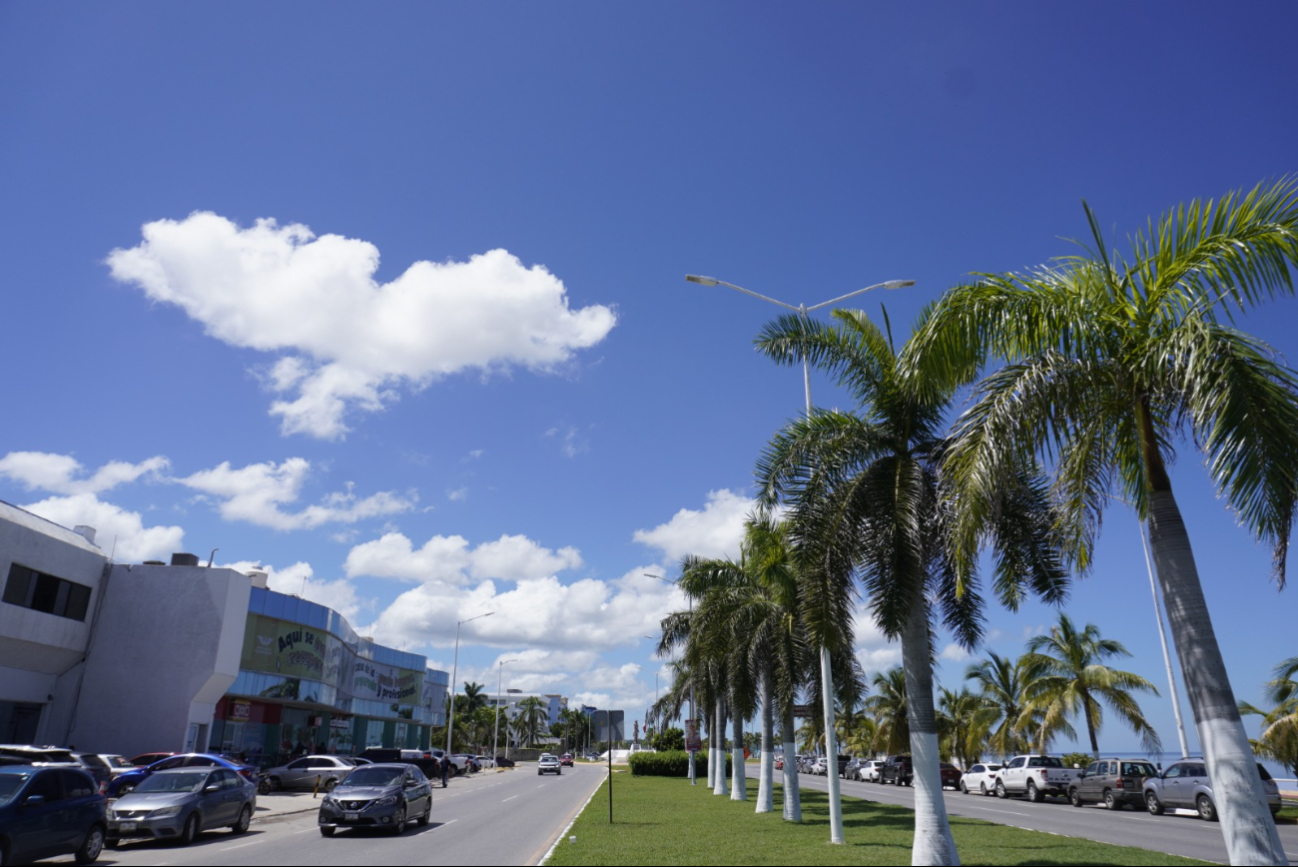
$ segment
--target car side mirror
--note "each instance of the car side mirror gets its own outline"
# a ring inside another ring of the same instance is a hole
[[[212,784],[205,787],[204,791],[207,793],[214,793],[220,791],[221,787],[219,784]]]
[[[408,779],[404,781],[404,788],[412,788],[416,785],[415,781]]]
[[[46,801],[45,797],[41,795],[32,795],[23,800],[23,807],[36,807],[44,805]]]

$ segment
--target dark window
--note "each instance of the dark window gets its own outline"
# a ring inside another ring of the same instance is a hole
[[[1179,765],[1174,765],[1168,769],[1164,776],[1169,779],[1179,778],[1182,774],[1183,766]]]
[[[1260,764],[1257,765],[1261,777],[1263,781],[1270,781],[1272,778],[1268,771]]]
[[[69,770],[59,772],[63,779],[63,784],[66,798],[71,799],[76,798],[91,797],[96,794],[96,788],[91,779],[86,773]]]
[[[89,587],[37,571],[15,563],[11,565],[3,597],[4,602],[38,611],[81,621],[85,619],[88,609],[91,592]]]
[[[41,796],[48,802],[56,802],[62,800],[62,795],[57,772],[52,770],[47,770],[36,777],[28,787],[23,797]]]

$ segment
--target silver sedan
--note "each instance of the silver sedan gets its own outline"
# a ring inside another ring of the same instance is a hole
[[[248,830],[256,806],[256,787],[233,771],[223,768],[198,768],[186,767],[158,771],[141,781],[133,791],[117,799],[108,810],[108,829],[106,845],[115,849],[123,839],[138,838],[167,839],[186,846],[203,831],[227,826],[235,835]]]
[[[356,767],[355,761],[336,756],[324,755],[310,755],[292,761],[284,765],[270,769],[263,774],[271,790],[312,789],[318,784],[321,790],[328,792],[342,779]]]

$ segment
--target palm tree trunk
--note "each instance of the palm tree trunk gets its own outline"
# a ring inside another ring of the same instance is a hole
[[[1171,629],[1213,790],[1230,863],[1240,865],[1284,864],[1289,863],[1268,807],[1253,755],[1210,619],[1187,531],[1168,482],[1164,491],[1156,488],[1150,496],[1149,529],[1151,551],[1166,605]]]
[[[907,696],[907,710],[912,758],[915,811],[915,825],[912,859],[912,865],[960,865],[959,857],[950,829],[941,783],[937,729],[933,698],[932,669],[927,604],[922,602],[916,605],[902,634],[902,647]]]
[[[715,705],[714,707],[707,727],[709,731],[708,744],[707,783],[708,788],[713,788],[715,785],[715,780],[716,758],[719,748],[717,744],[716,727],[716,721],[717,715]]]
[[[743,720],[741,715],[736,714],[732,721],[733,733],[732,756],[732,775],[731,800],[738,801],[747,801],[747,795],[745,751],[743,733]]]
[[[761,675],[761,750],[758,793],[755,813],[773,812],[773,775],[774,771],[773,742],[773,696],[771,686],[771,674],[769,668],[764,668]]]
[[[719,699],[716,708],[716,725],[717,739],[715,781],[713,794],[723,796],[729,793],[725,769],[725,733],[726,711],[724,700]]]
[[[783,764],[783,818],[789,821],[802,822],[799,779],[796,764],[796,725],[792,707],[785,708],[782,718]]]
[[[1095,730],[1093,699],[1083,690],[1083,708],[1094,759],[1098,761],[1100,757],[1096,729]]]
[[[825,734],[825,743],[828,766],[834,772],[827,772],[828,795],[830,814],[831,843],[838,844],[844,843],[842,808],[839,781],[837,773],[837,741],[834,729],[834,685],[831,664],[831,655],[828,647],[821,647],[819,652],[823,694],[822,696]]]

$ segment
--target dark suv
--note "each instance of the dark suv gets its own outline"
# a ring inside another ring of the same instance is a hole
[[[1108,810],[1117,810],[1127,806],[1138,808],[1144,805],[1143,787],[1145,780],[1159,777],[1159,771],[1148,761],[1111,758],[1093,762],[1083,771],[1082,776],[1069,787],[1068,796],[1073,806],[1080,807],[1087,803],[1102,802]]]
[[[884,784],[891,783],[898,785],[912,785],[913,771],[911,756],[907,755],[900,756],[889,756],[880,770],[880,782]]]

